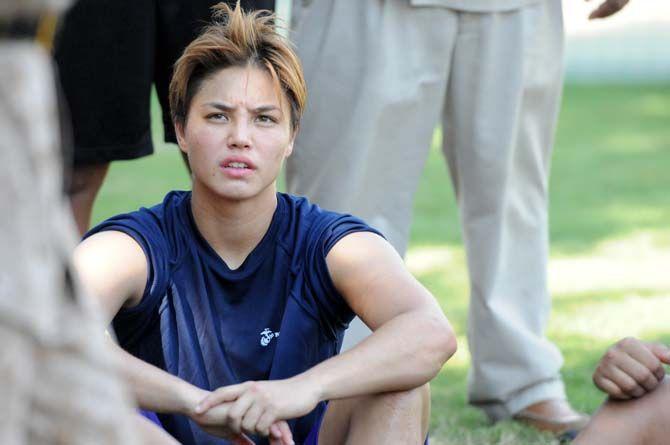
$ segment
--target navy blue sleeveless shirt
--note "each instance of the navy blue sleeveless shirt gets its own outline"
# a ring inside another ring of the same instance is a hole
[[[135,356],[202,388],[210,390],[250,380],[288,379],[339,353],[344,331],[354,315],[331,281],[325,258],[334,244],[348,234],[361,231],[377,232],[357,218],[323,210],[305,199],[277,193],[278,204],[267,233],[238,269],[231,270],[199,233],[192,217],[189,192],[176,191],[168,193],[162,204],[111,218],[91,230],[86,236],[109,230],[124,232],[136,240],[143,249],[148,261],[148,278],[144,294],[138,306],[121,310],[112,321],[120,346]],[[185,416],[158,414],[163,427],[183,444],[227,444],[227,441],[207,435]],[[289,422],[296,443],[302,443],[313,425],[324,413],[325,405],[322,401],[309,415]],[[253,438],[258,443],[266,443],[262,438]]]

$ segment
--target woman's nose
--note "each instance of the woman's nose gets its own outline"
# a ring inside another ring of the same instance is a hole
[[[250,137],[250,133],[248,123],[243,120],[239,120],[233,124],[228,143],[231,148],[244,149],[251,147]]]

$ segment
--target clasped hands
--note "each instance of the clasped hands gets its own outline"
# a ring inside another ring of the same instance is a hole
[[[293,445],[294,441],[286,420],[300,417],[312,411],[319,401],[318,391],[310,385],[293,378],[284,380],[266,381],[250,381],[239,384],[222,387],[208,394],[199,402],[190,416],[202,429],[210,434],[228,439],[237,445],[253,445],[247,434],[259,435],[269,437],[270,445]]]

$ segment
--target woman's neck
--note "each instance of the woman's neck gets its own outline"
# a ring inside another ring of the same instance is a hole
[[[226,263],[230,269],[237,269],[262,239],[270,226],[277,204],[276,191],[274,185],[268,188],[255,197],[244,200],[227,200],[213,193],[207,188],[194,183],[191,201],[191,209],[195,223],[200,233],[210,245]]]

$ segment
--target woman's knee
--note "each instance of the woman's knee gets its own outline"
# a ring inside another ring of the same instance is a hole
[[[371,395],[373,403],[376,400],[380,403],[390,406],[396,409],[403,410],[408,409],[414,412],[421,412],[416,408],[425,406],[426,404],[428,411],[430,406],[430,388],[428,383],[427,383],[419,387],[407,390]]]
[[[401,424],[408,422],[416,426],[423,438],[428,432],[430,417],[430,388],[428,383],[419,387],[408,390],[379,394],[375,396],[379,399],[371,403],[383,405],[379,411],[385,418],[390,420],[395,419]]]

